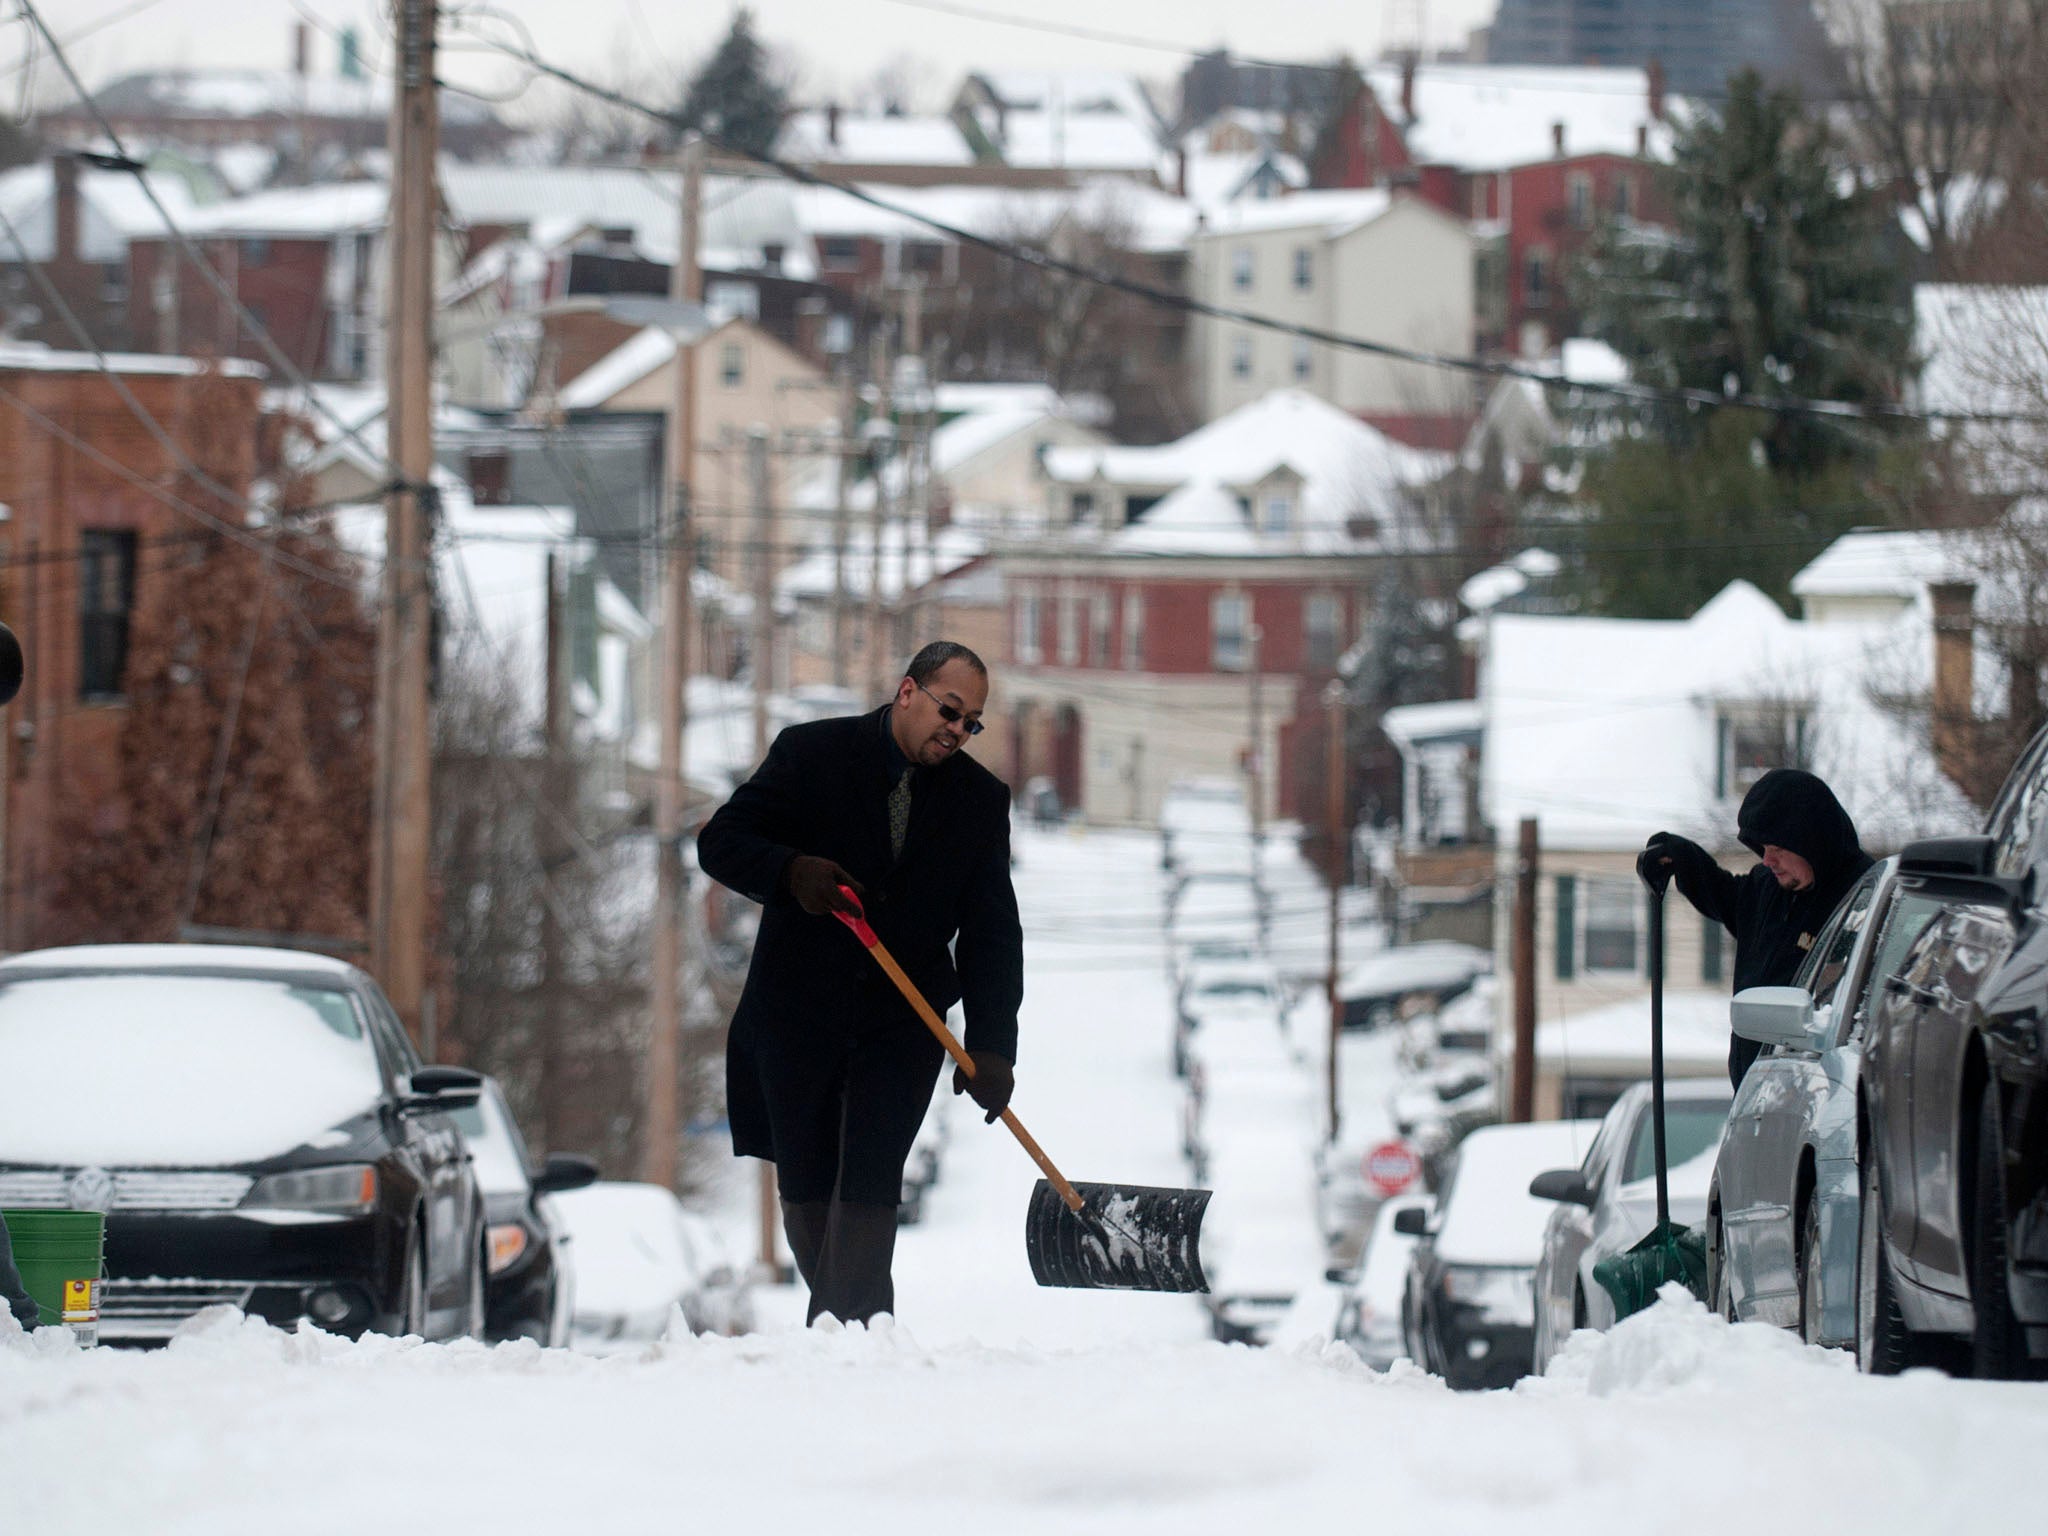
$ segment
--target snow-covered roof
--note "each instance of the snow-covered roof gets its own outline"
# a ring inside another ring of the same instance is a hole
[[[1340,980],[1339,996],[1348,999],[1392,997],[1415,991],[1441,991],[1457,987],[1492,969],[1491,952],[1467,944],[1441,940],[1389,947],[1346,970]]]
[[[1158,115],[1137,77],[1112,71],[1000,69],[978,72],[975,77],[1003,106],[1001,110],[982,104],[975,109],[978,126],[1008,165],[1154,173],[1163,139]]]
[[[101,357],[89,352],[60,350],[30,341],[0,340],[0,372],[100,372],[103,368],[122,374],[192,377],[211,370],[235,378],[261,378],[267,372],[260,364],[238,359],[215,360],[156,354],[108,353]]]
[[[1299,157],[1273,150],[1217,152],[1187,150],[1184,166],[1178,159],[1162,164],[1161,182],[1171,187],[1184,173],[1187,201],[1213,218],[1219,209],[1240,201],[1259,201],[1255,185],[1266,178],[1276,180],[1284,188],[1298,191],[1308,185],[1309,173]]]
[[[1398,520],[1408,492],[1441,476],[1450,456],[1403,446],[1338,408],[1305,391],[1289,389],[1270,392],[1173,443],[1148,447],[1052,447],[1043,458],[1051,479],[1078,487],[1100,482],[1122,487],[1187,493],[1158,503],[1140,522],[1107,533],[1111,545],[1150,552],[1226,553],[1341,552],[1368,544],[1399,543],[1411,530]],[[1238,510],[1234,528],[1225,523],[1217,491],[1246,492],[1283,467],[1300,476],[1303,488],[1296,528],[1285,533],[1262,533]],[[1362,516],[1377,520],[1377,526],[1364,536],[1353,534],[1350,520]]]
[[[1482,704],[1476,699],[1461,699],[1401,706],[1388,710],[1381,716],[1381,730],[1399,747],[1417,742],[1475,734],[1481,729],[1483,720]]]
[[[1555,158],[1555,129],[1562,124],[1567,157],[1601,153],[1635,156],[1640,132],[1647,133],[1649,155],[1658,159],[1668,155],[1677,100],[1668,97],[1664,122],[1650,113],[1648,73],[1640,68],[1422,63],[1416,67],[1412,93],[1415,117],[1403,136],[1417,164],[1450,166],[1466,170],[1500,169]],[[1364,74],[1384,112],[1399,121],[1402,101],[1401,65],[1383,64],[1368,67]]]
[[[11,976],[30,971],[75,970],[154,972],[198,970],[240,971],[255,974],[323,974],[342,982],[360,975],[355,967],[334,957],[309,951],[271,947],[192,944],[113,944],[54,947],[18,953],[0,962],[0,974]]]
[[[390,194],[387,184],[379,179],[263,191],[199,208],[179,222],[188,235],[319,237],[381,228],[388,219]]]
[[[1799,623],[1747,582],[1735,581],[1687,621],[1658,621],[1497,613],[1485,621],[1480,693],[1485,715],[1481,790],[1487,823],[1500,828],[1536,816],[1546,846],[1592,850],[1637,848],[1649,833],[1665,826],[1715,845],[1730,840],[1736,793],[1717,792],[1718,722],[1722,706],[1790,709],[1807,715],[1810,764],[1836,791],[1870,847],[1972,826],[1978,817],[1956,786],[1939,772],[1911,724],[1874,698],[1911,699],[1927,688],[1932,656],[1930,617],[1924,601],[1895,617],[1869,622]]]
[[[1647,994],[1540,1022],[1537,1030],[1536,1053],[1539,1064],[1558,1072],[1605,1075],[1621,1073],[1648,1075],[1650,1038]],[[1664,1047],[1667,1071],[1721,1078],[1726,1068],[1730,1027],[1729,994],[1715,991],[1666,990],[1663,1007]]]
[[[558,405],[565,410],[598,409],[622,391],[645,378],[656,369],[674,361],[678,345],[676,335],[665,327],[648,326],[588,367],[558,391]]]
[[[831,123],[829,109],[806,109],[793,113],[785,121],[777,152],[786,159],[819,164],[943,166],[962,166],[972,163],[973,156],[957,124],[948,117],[919,117],[838,113],[836,124]]]
[[[879,576],[881,596],[889,602],[958,571],[986,553],[986,539],[974,530],[951,525],[938,531],[930,541],[901,520],[892,520],[881,530]],[[777,581],[779,603],[830,597],[835,592],[836,552],[828,548],[813,551],[787,567]],[[873,528],[849,529],[844,565],[846,590],[864,598],[870,595],[878,575]]]
[[[1193,205],[1160,190],[1120,178],[1090,177],[1069,188],[861,186],[903,213],[877,207],[836,188],[804,187],[791,189],[797,223],[811,237],[860,236],[881,240],[938,240],[946,238],[919,219],[928,218],[974,234],[1002,238],[1041,234],[1071,220],[1115,229],[1135,250],[1152,253],[1184,249],[1196,223]]]
[[[390,81],[380,74],[353,78],[250,68],[177,68],[139,72],[120,77],[94,94],[93,104],[108,115],[207,118],[287,118],[312,117],[382,121],[388,116],[391,97]],[[445,125],[472,125],[496,120],[488,104],[458,93],[442,91],[438,111]]]
[[[1579,1166],[1599,1127],[1597,1119],[1488,1126],[1475,1131],[1458,1146],[1456,1172],[1442,1210],[1433,1246],[1441,1260],[1454,1264],[1534,1266],[1543,1249],[1544,1233],[1556,1205],[1527,1192],[1532,1177],[1549,1169]]]
[[[1911,601],[1930,584],[1943,581],[1957,573],[1960,551],[1954,536],[1938,530],[1865,529],[1852,532],[1838,539],[1793,577],[1790,590],[1801,599],[1820,597],[1885,597]]]
[[[172,175],[146,172],[148,191],[133,174],[80,167],[77,174],[79,205],[78,251],[83,260],[104,265],[124,260],[131,239],[165,233],[164,220],[149,200],[150,191],[182,226],[196,209],[186,182]],[[56,229],[55,177],[52,162],[44,161],[0,172],[0,211],[26,249],[26,257],[0,233],[0,265],[25,260],[44,264],[53,259]]]
[[[1282,197],[1238,200],[1209,212],[1205,234],[1220,236],[1298,229],[1313,229],[1333,238],[1369,224],[1384,215],[1393,206],[1393,194],[1385,189],[1302,191]]]
[[[304,469],[314,475],[336,463],[346,463],[371,477],[383,479],[387,465],[386,390],[380,385],[314,383],[307,386],[281,386],[266,392],[263,404],[266,415],[288,414],[303,422],[317,444]],[[434,405],[434,433],[481,432],[487,425],[486,419],[474,411],[437,399]]]

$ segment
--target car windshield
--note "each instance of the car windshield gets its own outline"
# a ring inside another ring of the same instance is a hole
[[[1220,979],[1202,984],[1197,995],[1207,999],[1230,998],[1245,998],[1264,999],[1270,996],[1270,990],[1259,981],[1251,979]]]
[[[486,1091],[474,1105],[452,1111],[451,1117],[463,1134],[473,1154],[473,1166],[480,1186],[486,1194],[525,1193],[530,1187],[530,1179],[523,1161],[519,1140],[495,1094]]]
[[[373,1045],[350,993],[286,978],[126,972],[10,978],[0,986],[0,1162],[48,1165],[217,1166],[260,1160],[292,1149],[375,1105],[383,1088]]]
[[[1731,1104],[1727,1101],[1666,1101],[1667,1164],[1674,1167],[1690,1160],[1716,1146]],[[1655,1164],[1652,1116],[1647,1106],[1635,1125],[1623,1179],[1629,1183],[1654,1176]]]

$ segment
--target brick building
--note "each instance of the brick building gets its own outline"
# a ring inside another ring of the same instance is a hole
[[[138,590],[197,526],[150,490],[177,481],[176,463],[135,418],[91,355],[9,344],[0,347],[0,546],[0,615],[21,637],[28,666],[23,692],[0,716],[0,791],[4,791],[4,850],[0,850],[0,944],[11,951],[36,945],[38,908],[66,851],[57,839],[77,809],[111,801],[127,714],[122,688],[130,617]],[[147,411],[175,435],[191,406],[201,364],[174,357],[115,355],[110,362]],[[249,430],[242,436],[253,455],[259,382],[256,369],[233,364],[224,369],[236,409],[248,412]],[[245,462],[226,478],[234,487],[246,486],[254,464]],[[100,821],[98,831],[113,836],[120,828]]]

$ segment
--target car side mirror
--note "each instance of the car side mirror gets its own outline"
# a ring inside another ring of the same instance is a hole
[[[595,1161],[583,1155],[571,1153],[556,1153],[550,1155],[531,1179],[534,1192],[538,1194],[558,1193],[585,1187],[596,1182],[601,1176],[600,1168]]]
[[[1591,1209],[1595,1203],[1595,1196],[1578,1168],[1548,1170],[1532,1178],[1529,1187],[1530,1195],[1537,1198],[1581,1206]]]
[[[1396,1212],[1393,1223],[1393,1230],[1401,1235],[1420,1238],[1428,1234],[1428,1214],[1422,1207],[1409,1207]]]
[[[1325,1269],[1324,1282],[1347,1287],[1355,1283],[1360,1271],[1354,1267],[1332,1266]]]
[[[399,1107],[403,1114],[440,1113],[469,1108],[479,1103],[486,1081],[482,1075],[469,1069],[447,1066],[426,1066],[412,1073]]]
[[[1746,989],[1735,996],[1731,1005],[1731,1022],[1734,1033],[1744,1039],[1767,1046],[1809,1047],[1813,1045],[1814,1010],[1812,996],[1802,988],[1790,986],[1760,986]]]
[[[1953,899],[1996,906],[2004,910],[2011,921],[2019,922],[2034,901],[2032,870],[2015,877],[1997,874],[1995,844],[1987,835],[1924,839],[1908,844],[1901,850],[1896,878],[1900,887],[1941,899]]]

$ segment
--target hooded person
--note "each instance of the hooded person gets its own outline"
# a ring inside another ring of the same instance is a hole
[[[1638,874],[1660,892],[1674,877],[1681,894],[1708,919],[1724,925],[1735,939],[1734,989],[1789,984],[1836,905],[1874,861],[1862,850],[1852,819],[1823,780],[1803,769],[1780,768],[1767,771],[1750,789],[1737,812],[1737,836],[1762,862],[1740,875],[1724,869],[1706,849],[1682,836],[1661,831],[1650,837],[1637,861]],[[1762,1046],[1732,1035],[1729,1062],[1731,1083],[1737,1087]]]

